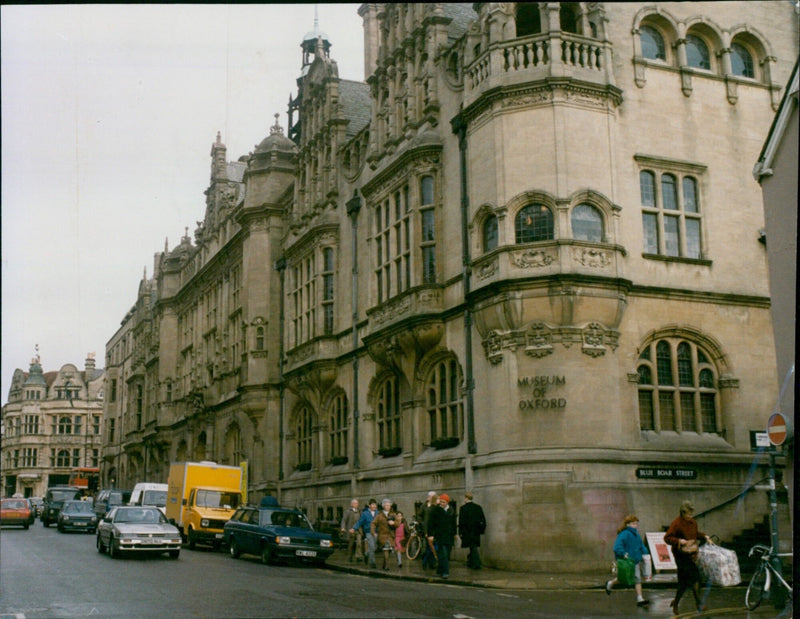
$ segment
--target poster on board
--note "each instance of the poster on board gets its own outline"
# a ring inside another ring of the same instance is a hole
[[[664,532],[646,532],[645,534],[650,550],[654,571],[671,570],[677,570],[677,566],[674,559],[671,548],[664,540]]]

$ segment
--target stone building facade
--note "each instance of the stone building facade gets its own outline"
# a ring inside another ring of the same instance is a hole
[[[206,458],[228,463],[248,462],[251,495],[271,493],[322,521],[336,521],[350,497],[389,496],[409,513],[431,488],[458,497],[470,489],[488,512],[485,558],[494,565],[538,569],[587,569],[605,565],[621,517],[636,511],[646,530],[659,530],[671,520],[681,500],[691,497],[707,515],[704,526],[724,539],[750,526],[769,509],[762,494],[748,493],[740,510],[722,505],[751,482],[750,431],[758,429],[777,388],[765,248],[757,239],[764,220],[761,193],[750,172],[797,55],[797,15],[790,3],[548,3],[362,4],[366,84],[341,78],[327,37],[316,28],[303,39],[298,92],[290,100],[287,138],[278,123],[252,153],[230,163],[219,135],[213,147],[205,219],[177,247],[156,255],[154,277],[141,280],[137,303],[107,347],[108,380],[117,380],[123,399],[105,412],[118,420],[105,457],[128,482],[164,480],[169,461]]]
[[[103,448],[103,424],[104,370],[96,368],[94,353],[88,354],[82,371],[72,364],[66,364],[57,371],[43,372],[38,352],[30,364],[28,373],[18,368],[14,372],[7,402],[2,409],[2,447],[0,451],[0,465],[2,469],[2,496],[11,496],[18,493],[26,497],[43,497],[48,486],[69,483],[72,468],[99,468]]]

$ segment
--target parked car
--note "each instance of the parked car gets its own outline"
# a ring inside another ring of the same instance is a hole
[[[236,558],[245,553],[260,556],[263,563],[268,564],[274,559],[295,559],[321,564],[334,552],[332,536],[315,531],[303,512],[296,510],[279,507],[274,497],[264,497],[259,507],[240,507],[224,526],[224,540],[228,544],[231,557]]]
[[[122,489],[104,489],[99,492],[94,502],[94,511],[97,516],[98,520],[102,519],[109,510],[115,506],[120,505],[125,505],[129,503],[131,495],[131,491]]]
[[[92,504],[86,501],[76,501],[65,501],[59,514],[57,522],[57,527],[59,532],[64,532],[68,530],[75,530],[86,531],[90,533],[94,533],[96,529],[98,519],[93,509]]]
[[[41,519],[44,527],[49,527],[50,524],[57,522],[59,513],[64,502],[65,501],[81,499],[81,491],[79,488],[70,486],[53,486],[48,488],[45,496]]]
[[[157,507],[145,506],[116,506],[97,525],[96,547],[99,553],[107,551],[112,558],[119,557],[124,551],[160,553],[168,552],[170,557],[175,559],[179,557],[182,542],[179,530],[168,522],[165,516]]]
[[[31,507],[27,499],[21,498],[3,499],[0,503],[0,525],[12,525],[21,526],[26,530],[29,528],[31,520]]]
[[[35,509],[35,517],[40,517],[42,512],[44,503],[42,497],[29,497],[29,501]]]

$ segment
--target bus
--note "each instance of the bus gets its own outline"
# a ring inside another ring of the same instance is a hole
[[[98,491],[99,487],[100,469],[91,467],[76,467],[71,470],[69,481],[69,485],[80,489],[87,493],[94,495]]]

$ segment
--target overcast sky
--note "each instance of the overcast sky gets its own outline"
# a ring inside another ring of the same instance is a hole
[[[249,153],[268,133],[277,112],[285,132],[288,97],[295,94],[302,57],[299,45],[306,33],[313,30],[315,5],[118,5],[4,6],[0,9],[2,85],[2,399],[5,404],[14,368],[28,369],[37,343],[44,371],[55,371],[68,362],[82,368],[87,353],[96,352],[97,367],[104,367],[105,345],[133,304],[144,269],[152,277],[154,253],[163,251],[166,238],[173,249],[188,226],[190,236],[205,213],[204,191],[209,184],[211,146],[219,130],[230,161]],[[363,80],[363,31],[356,4],[320,4],[319,27],[328,36],[341,78]]]

